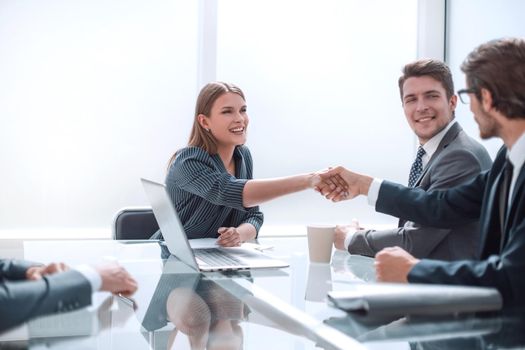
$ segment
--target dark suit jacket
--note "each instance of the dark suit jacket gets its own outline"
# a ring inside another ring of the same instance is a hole
[[[469,183],[445,191],[426,192],[417,188],[413,189],[383,181],[376,206],[377,211],[392,215],[405,217],[423,224],[446,228],[480,218],[480,260],[467,260],[447,263],[442,261],[424,260],[414,266],[407,277],[410,282],[452,284],[496,287],[504,298],[504,307],[525,307],[525,167],[514,170],[519,173],[512,197],[504,232],[500,232],[497,191],[497,186],[502,175],[507,149],[503,146],[498,154],[490,171],[482,173]]]
[[[0,260],[0,332],[23,323],[37,316],[74,310],[91,304],[91,286],[89,281],[78,271],[73,270],[46,276],[39,280],[33,281],[25,280],[26,269],[35,264],[26,261],[8,260]]]
[[[400,221],[400,227],[392,230],[366,230],[358,231],[353,237],[348,248],[349,253],[354,254],[373,256],[384,247],[398,246],[403,248],[418,258],[425,258],[449,260],[476,258],[479,250],[479,227],[477,219],[467,223],[446,228],[438,228],[404,220],[403,216]],[[492,164],[490,157],[484,147],[465,133],[459,124],[455,122],[444,136],[415,185],[426,191],[443,190],[453,187],[471,180],[481,172],[489,169]]]

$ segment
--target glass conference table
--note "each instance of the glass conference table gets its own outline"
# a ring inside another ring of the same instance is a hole
[[[196,273],[172,256],[166,259],[164,246],[155,241],[114,241],[108,240],[34,241],[0,240],[0,256],[25,259],[42,262],[63,261],[71,265],[117,260],[139,281],[139,289],[131,300],[100,292],[94,294],[92,307],[68,313],[37,318],[17,328],[0,334],[0,349],[233,349],[379,349],[475,349],[521,347],[525,346],[524,323],[520,316],[496,313],[479,315],[459,315],[428,317],[379,318],[364,314],[347,313],[326,304],[327,291],[348,289],[355,283],[374,283],[373,259],[335,251],[330,264],[309,264],[306,237],[261,238],[258,243],[272,247],[266,254],[288,261],[291,267],[280,269],[230,273]]]

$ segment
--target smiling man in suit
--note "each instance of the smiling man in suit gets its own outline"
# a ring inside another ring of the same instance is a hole
[[[471,180],[482,171],[490,168],[492,162],[485,148],[466,134],[455,120],[455,112],[457,97],[454,92],[453,80],[449,67],[442,61],[430,59],[423,59],[405,65],[398,82],[403,110],[409,125],[418,138],[419,144],[416,158],[411,168],[408,183],[409,187],[417,187],[427,191],[446,189]],[[448,260],[477,257],[479,248],[479,227],[477,219],[448,228],[439,228],[420,224],[400,217],[398,228],[389,230],[371,230],[359,229],[354,226],[336,226],[334,244],[336,248],[360,255],[373,256],[385,247],[400,246],[418,258],[428,258]]]
[[[116,264],[108,264],[96,266],[81,265],[73,269],[62,263],[52,263],[48,265],[42,265],[23,260],[16,260],[0,259],[0,331],[6,330],[38,316],[75,310],[90,305],[92,293],[99,290],[128,295],[133,294],[137,288],[137,283],[124,268]]]
[[[498,289],[503,298],[505,309],[525,308],[525,196],[525,76],[525,40],[521,38],[510,38],[491,41],[481,45],[469,54],[461,67],[466,76],[467,88],[457,92],[465,103],[469,103],[482,138],[486,139],[496,137],[502,139],[504,144],[498,153],[491,169],[478,175],[473,181],[447,190],[428,192],[357,174],[340,167],[335,168],[324,175],[326,181],[317,189],[334,201],[355,197],[361,194],[370,196],[373,187],[380,188],[375,205],[377,211],[410,219],[425,224],[445,228],[475,219],[480,220],[480,258],[475,260],[463,260],[451,262],[424,259],[420,260],[398,247],[384,249],[376,255],[376,273],[378,281],[450,284],[493,287]],[[337,180],[336,175],[342,177],[348,186],[345,191],[335,192],[332,182]]]

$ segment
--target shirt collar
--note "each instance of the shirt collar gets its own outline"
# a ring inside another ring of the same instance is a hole
[[[511,149],[508,150],[508,157],[514,168],[516,170],[519,172],[521,168],[525,162],[525,133],[523,133],[514,144]]]
[[[457,121],[453,120],[442,130],[425,143],[422,147],[425,151],[426,156],[427,156],[429,160],[436,151],[440,143],[448,131],[456,122]]]

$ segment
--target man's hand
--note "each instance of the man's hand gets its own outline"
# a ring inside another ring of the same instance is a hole
[[[347,248],[344,243],[348,233],[351,229],[352,228],[347,225],[338,225],[335,227],[334,234],[334,247],[339,250],[346,250]]]
[[[220,235],[217,240],[217,244],[224,247],[233,247],[240,246],[242,242],[242,238],[238,230],[234,227],[220,227],[218,230],[219,235]]]
[[[134,278],[121,266],[115,263],[111,263],[107,264],[101,265],[95,267],[96,271],[100,274],[102,281],[101,291],[108,291],[114,294],[121,294],[125,296],[130,296],[138,289],[138,285]]]
[[[364,230],[359,224],[358,219],[352,219],[352,223],[349,225],[336,225],[334,237],[334,248],[341,250],[347,250],[348,247],[345,244],[346,237],[350,234],[351,235],[355,234],[359,230]]]
[[[388,247],[377,253],[375,257],[376,280],[382,282],[391,282],[406,283],[408,282],[407,278],[408,274],[413,267],[415,265],[420,261],[404,250],[398,247]]]
[[[309,184],[308,188],[312,188],[318,192],[322,193],[323,189],[326,193],[330,193],[334,196],[341,193],[345,193],[348,187],[348,186],[341,176],[337,175],[334,175],[327,178],[323,177],[322,174],[325,174],[333,168],[328,168],[326,169],[320,170],[314,173],[310,174]]]
[[[43,276],[66,271],[70,269],[66,264],[62,263],[51,263],[47,265],[35,266],[30,267],[26,271],[26,278],[29,280],[37,280],[42,278]]]
[[[354,173],[340,166],[330,169],[326,172],[319,174],[323,182],[316,187],[316,190],[328,199],[337,202],[343,200],[354,198],[359,195],[367,195],[370,186],[373,180],[371,177]]]

